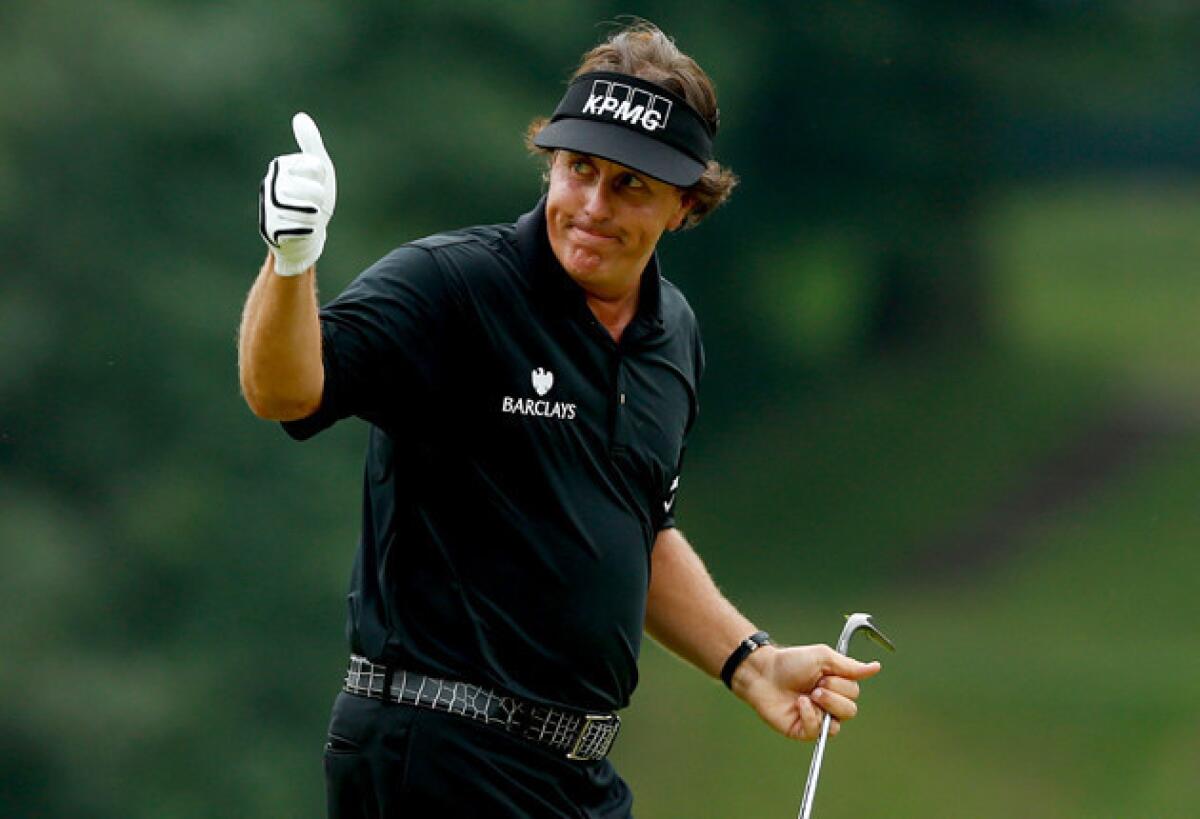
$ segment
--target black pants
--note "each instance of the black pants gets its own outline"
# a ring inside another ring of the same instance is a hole
[[[632,793],[608,761],[578,762],[487,725],[454,715],[342,693],[335,700],[324,758],[329,819],[391,819],[395,817],[488,817],[576,817],[625,819],[631,815]]]

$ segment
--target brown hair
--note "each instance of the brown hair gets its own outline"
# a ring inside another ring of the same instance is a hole
[[[608,71],[632,75],[662,86],[684,98],[715,131],[719,118],[715,89],[711,80],[693,59],[679,50],[673,40],[652,23],[640,20],[618,30],[607,39],[587,52],[571,79],[593,71]],[[705,171],[697,182],[685,189],[695,202],[681,227],[686,228],[695,226],[729,197],[738,180],[734,173],[714,160],[709,160]],[[533,139],[550,122],[547,117],[539,117],[531,122],[526,131],[525,143],[530,152],[551,157],[554,151],[534,145]]]

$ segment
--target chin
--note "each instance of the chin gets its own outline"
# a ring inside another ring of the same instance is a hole
[[[563,266],[570,277],[575,280],[582,282],[592,281],[603,278],[605,271],[605,266],[602,263],[598,264],[572,264]]]
[[[611,266],[611,260],[603,255],[596,254],[585,248],[568,248],[565,261],[560,259],[564,268],[573,275],[591,277],[601,274]]]

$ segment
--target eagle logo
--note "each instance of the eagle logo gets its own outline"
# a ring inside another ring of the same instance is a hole
[[[554,381],[553,373],[540,367],[533,370],[531,374],[532,385],[539,396],[545,396],[552,388]]]

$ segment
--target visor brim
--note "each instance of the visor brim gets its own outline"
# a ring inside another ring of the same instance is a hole
[[[562,118],[545,126],[533,141],[539,147],[550,149],[564,149],[613,161],[661,181],[680,187],[690,187],[700,178],[706,168],[705,164],[669,145],[620,125],[579,118]]]

